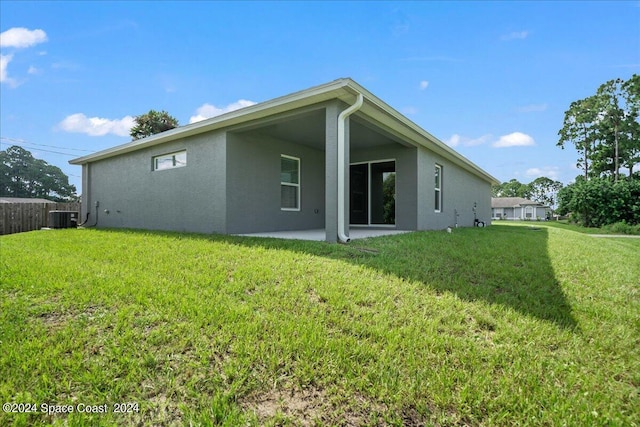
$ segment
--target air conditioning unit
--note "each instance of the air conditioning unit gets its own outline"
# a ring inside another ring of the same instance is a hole
[[[69,211],[53,210],[49,212],[49,219],[48,223],[50,228],[58,229],[63,228],[77,228],[78,219],[79,215],[77,211]]]

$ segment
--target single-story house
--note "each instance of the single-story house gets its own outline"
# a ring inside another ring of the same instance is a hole
[[[499,197],[491,199],[491,206],[492,210],[491,219],[522,220],[546,220],[551,214],[551,208],[541,203],[518,197]]]
[[[401,230],[443,229],[449,226],[473,226],[476,218],[489,222],[491,211],[491,185],[499,183],[495,178],[405,117],[352,79],[344,78],[72,160],[71,164],[82,165],[82,219],[89,215],[88,225],[231,234],[295,230],[324,229],[327,242],[348,241],[349,227],[386,227]]]

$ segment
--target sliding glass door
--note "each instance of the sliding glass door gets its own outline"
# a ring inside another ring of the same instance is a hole
[[[350,168],[350,224],[355,225],[395,225],[395,174],[395,160],[380,161],[352,164]]]

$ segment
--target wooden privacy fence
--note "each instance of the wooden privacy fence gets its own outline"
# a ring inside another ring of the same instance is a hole
[[[10,234],[35,230],[38,230],[43,227],[48,227],[48,221],[49,211],[55,210],[72,211],[76,211],[80,214],[80,203],[0,203],[0,235]]]

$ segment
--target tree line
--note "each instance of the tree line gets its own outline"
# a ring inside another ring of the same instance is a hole
[[[567,144],[572,143],[580,155],[576,165],[584,172],[575,181],[558,192],[558,212],[562,214],[570,213],[575,221],[589,227],[598,227],[619,223],[634,225],[640,224],[640,173],[633,170],[640,162],[640,76],[635,74],[626,81],[620,78],[607,81],[596,90],[595,94],[572,103],[564,116],[563,126],[558,133],[559,137],[558,146],[562,148]],[[621,175],[621,169],[627,169],[627,176]]]
[[[640,171],[634,169],[640,164],[640,76],[635,74],[626,81],[620,78],[606,81],[589,97],[572,102],[564,115],[563,126],[558,132],[559,138],[557,146],[563,149],[572,143],[580,155],[575,164],[583,172],[570,184],[565,186],[544,176],[526,185],[514,179],[492,187],[493,197],[522,197],[557,208],[556,213],[563,215],[570,214],[574,221],[588,227],[599,227],[619,223],[634,225],[640,224]]]
[[[583,171],[583,179],[600,178],[612,178],[614,182],[620,180],[620,168],[627,168],[629,177],[634,177],[634,168],[640,161],[640,124],[637,119],[640,112],[640,76],[635,74],[631,78],[625,81],[620,78],[608,81],[600,86],[594,95],[572,102],[564,117],[563,126],[558,133],[560,137],[557,146],[564,149],[566,144],[573,144],[580,155],[576,165]]]
[[[25,198],[43,198],[58,202],[68,202],[77,200],[76,187],[69,183],[68,176],[64,174],[60,168],[49,164],[43,160],[34,158],[28,150],[18,146],[12,146],[0,152],[0,195],[8,197]]]

